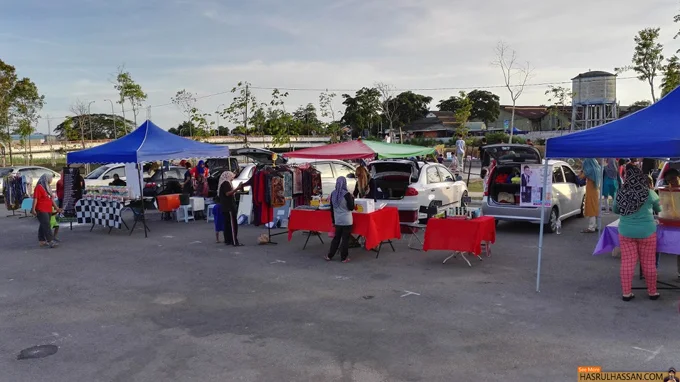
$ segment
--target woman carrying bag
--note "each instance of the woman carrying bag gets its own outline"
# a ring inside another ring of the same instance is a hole
[[[335,235],[332,240],[330,250],[328,254],[325,258],[326,261],[331,261],[339,247],[342,261],[344,263],[351,261],[348,256],[349,242],[353,224],[353,219],[352,212],[354,209],[354,197],[348,192],[346,178],[341,175],[336,181],[335,190],[332,192],[330,200],[331,204],[331,213],[332,221],[335,227]]]

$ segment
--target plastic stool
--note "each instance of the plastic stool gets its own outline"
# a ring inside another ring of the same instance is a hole
[[[206,214],[206,222],[208,223],[215,220],[214,212],[214,208],[215,204],[209,204],[205,206]]]
[[[194,215],[190,205],[180,205],[176,212],[177,221],[184,220],[185,223],[188,223],[189,220],[194,220]]]

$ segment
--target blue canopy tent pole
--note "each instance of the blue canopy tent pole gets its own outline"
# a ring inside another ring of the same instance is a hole
[[[192,158],[229,158],[229,147],[199,142],[172,134],[164,130],[147,120],[135,130],[129,134],[114,141],[88,149],[74,152],[67,154],[67,164],[76,164],[96,163],[100,164],[111,163],[134,163],[140,185],[140,195],[142,202],[142,215],[145,210],[142,185],[143,179],[140,174],[141,164],[148,162]],[[142,221],[145,227],[145,238],[148,229],[144,215]]]
[[[563,136],[548,139],[546,143],[546,166],[548,158],[624,158],[628,157],[641,158],[673,158],[680,157],[680,86],[652,105],[620,119],[590,129],[571,133]],[[537,279],[537,292],[539,289],[542,254],[543,228],[541,227],[539,241]],[[600,210],[598,216],[602,215]]]

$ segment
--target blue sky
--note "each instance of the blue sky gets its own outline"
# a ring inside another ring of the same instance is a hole
[[[32,78],[48,101],[42,114],[57,119],[69,114],[69,105],[78,99],[87,102],[94,100],[92,112],[110,112],[110,104],[103,99],[116,97],[110,80],[121,63],[150,96],[146,105],[166,105],[175,92],[184,88],[201,96],[226,91],[243,79],[259,87],[355,89],[381,81],[405,89],[490,86],[503,84],[501,72],[492,65],[495,44],[502,38],[516,50],[520,59],[530,61],[535,69],[530,83],[563,82],[588,69],[609,71],[630,61],[635,33],[645,27],[660,26],[667,56],[680,48],[680,41],[671,39],[680,26],[673,24],[672,17],[680,11],[678,0],[633,1],[575,0],[568,2],[528,0],[465,0],[287,0],[212,1],[202,0],[122,0],[116,1],[90,0],[0,0],[0,59],[16,67],[19,75]],[[623,104],[650,97],[647,85],[637,80],[621,80],[618,84],[618,97]],[[172,105],[151,108],[152,120],[167,129],[182,122],[182,114]],[[286,106],[289,111],[307,102],[318,103],[318,91],[291,91]],[[546,104],[545,86],[529,87],[517,104]],[[208,113],[232,100],[229,94],[201,99],[198,106]],[[439,91],[419,91],[438,100],[454,94],[456,90]],[[254,90],[261,101],[268,101],[270,90]],[[510,102],[506,90],[493,89],[505,104]],[[47,123],[42,119],[37,130],[47,131]],[[137,120],[142,121],[147,113],[142,112]]]

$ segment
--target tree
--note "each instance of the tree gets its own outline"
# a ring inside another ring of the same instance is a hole
[[[678,23],[679,21],[680,23],[680,14],[674,16],[674,22]],[[680,31],[678,31],[674,37],[674,39],[678,39],[676,38],[680,37]],[[679,50],[675,53],[680,53],[680,48]]]
[[[171,102],[183,113],[186,118],[190,120],[192,118],[193,110],[195,109],[196,101],[195,95],[185,89],[181,89],[183,90],[178,91],[175,96],[171,97]],[[189,136],[193,136],[193,128],[192,124],[189,124]]]
[[[454,112],[454,116],[457,126],[456,133],[465,136],[467,135],[467,129],[465,125],[468,121],[472,113],[473,103],[462,90],[459,94],[460,103],[459,107]]]
[[[549,115],[554,118],[558,118],[563,111],[564,111],[566,106],[570,105],[573,97],[573,92],[562,86],[558,86],[550,85],[544,94],[549,97],[547,101],[553,104],[548,107]],[[571,124],[569,129],[571,132]]]
[[[290,136],[293,134],[297,134],[297,125],[292,115],[286,112],[285,105],[285,100],[290,93],[286,92],[283,93],[277,89],[272,90],[272,99],[270,102],[266,115],[266,121],[264,131],[268,134],[273,136],[272,143],[276,146],[281,146],[290,142]]]
[[[141,86],[134,81],[130,73],[126,71],[124,65],[121,65],[118,70],[114,84],[114,88],[118,91],[119,98],[117,103],[121,104],[124,120],[125,118],[125,114],[124,105],[125,101],[129,102],[132,108],[135,126],[138,126],[136,118],[142,106],[142,102],[147,99],[147,94],[143,92]]]
[[[336,113],[333,106],[333,102],[337,94],[326,91],[320,94],[319,99],[319,109],[322,117],[329,119],[331,121],[325,124],[325,133],[330,136],[331,143],[339,143],[342,137],[342,126],[336,119]]]
[[[301,106],[293,113],[293,119],[301,126],[300,133],[302,135],[314,135],[321,132],[322,123],[318,118],[316,108],[312,103],[308,103],[305,107]]]
[[[620,68],[616,68],[616,73],[621,73],[630,70],[636,71],[638,80],[645,81],[649,84],[652,97],[652,102],[656,102],[654,81],[656,77],[663,69],[663,45],[658,43],[660,28],[647,28],[638,32],[634,39],[636,45],[632,59],[632,65],[627,66]]]
[[[231,93],[235,94],[231,104],[226,108],[219,112],[220,116],[236,126],[233,130],[233,134],[243,134],[246,147],[248,146],[248,134],[255,130],[248,128],[249,118],[249,111],[252,112],[258,105],[257,100],[253,94],[249,91],[250,83],[246,82],[239,82],[236,86],[232,88]]]
[[[26,162],[28,165],[32,154],[30,136],[35,131],[34,127],[40,117],[39,114],[44,105],[44,96],[39,94],[37,86],[28,78],[23,78],[16,83],[11,96],[12,102],[10,114],[12,114],[19,125],[14,132],[20,135],[25,154],[27,150],[29,155],[25,155]]]
[[[381,109],[380,93],[377,89],[364,87],[356,92],[354,97],[347,94],[341,95],[344,99],[343,103],[346,107],[344,114],[341,120],[342,122],[351,126],[355,134],[360,136],[365,130],[369,130],[369,134],[377,135],[377,129],[374,129],[380,121],[380,117],[379,113]]]
[[[10,114],[10,109],[13,102],[14,91],[18,78],[16,74],[15,67],[7,64],[0,59],[0,132],[2,141],[6,143],[9,149],[10,165],[13,165],[12,148],[11,141],[10,126],[12,122]]]
[[[661,95],[662,97],[666,95],[672,91],[680,85],[680,61],[677,55],[673,55],[672,57],[668,59],[666,64],[663,68],[663,76],[661,84]]]
[[[533,71],[530,63],[520,64],[517,61],[516,51],[513,50],[501,40],[497,45],[495,49],[496,59],[492,64],[499,67],[502,72],[504,80],[504,84],[508,91],[512,102],[512,109],[510,125],[509,143],[512,143],[513,135],[516,104],[517,100],[521,97],[525,86]]]
[[[429,105],[432,101],[432,97],[430,97],[414,93],[410,91],[405,91],[396,96],[395,102],[396,106],[396,119],[395,123],[399,125],[400,128],[410,123],[415,120],[422,118],[427,114]]]
[[[71,141],[79,140],[85,136],[91,137],[94,139],[114,139],[122,135],[128,129],[134,129],[134,122],[127,120],[121,121],[120,117],[112,114],[96,114],[78,113],[79,105],[73,105],[71,109],[76,111],[76,117],[66,117],[64,121],[57,125],[53,132],[61,138]]]
[[[394,123],[397,117],[397,106],[395,94],[395,88],[391,85],[379,82],[374,85],[374,88],[377,89],[380,95],[380,107],[384,118],[387,122],[389,127],[390,133],[393,134],[394,127]],[[400,143],[403,143],[403,133],[401,127],[403,126],[399,126],[399,133]]]
[[[486,124],[496,121],[500,113],[500,100],[499,96],[484,90],[473,90],[467,93],[467,98],[471,101],[472,107],[470,119],[484,122]]]

